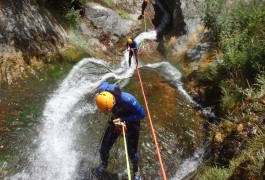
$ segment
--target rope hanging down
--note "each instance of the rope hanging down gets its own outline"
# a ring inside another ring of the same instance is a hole
[[[145,9],[144,17],[145,31],[145,33],[147,29],[146,20],[146,15],[148,19],[149,19],[150,23],[155,31],[156,31],[154,24],[152,22],[151,18],[149,16],[148,11],[149,10]],[[143,52],[143,50],[139,50],[139,54],[142,54]],[[142,44],[140,44],[139,49],[141,49]],[[154,43],[155,43],[153,39],[152,41]]]
[[[149,17],[148,10],[146,8],[145,13],[147,16],[151,25],[152,25],[152,26],[155,31],[155,27],[153,23],[152,22],[151,18]]]
[[[160,152],[156,136],[152,121],[150,113],[148,106],[147,100],[145,95],[143,86],[142,81],[138,67],[138,63],[137,63],[135,55],[134,50],[132,50],[133,52],[134,57],[136,64],[136,68],[138,76],[140,83],[141,88],[145,103],[145,104],[147,111],[148,117],[150,124],[151,128],[154,141],[158,157],[160,164],[161,169],[164,180],[168,180],[167,179],[163,163]]]
[[[129,160],[127,148],[126,138],[125,127],[124,129],[125,124],[123,123],[119,124],[122,126],[123,133],[121,134],[123,134],[124,142],[125,153],[126,157],[126,161],[128,174],[128,179],[131,180],[131,175],[130,171]]]

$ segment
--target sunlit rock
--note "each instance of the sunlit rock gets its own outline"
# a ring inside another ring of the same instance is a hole
[[[134,22],[130,20],[126,20],[122,18],[112,10],[104,7],[99,4],[95,3],[87,3],[86,6],[86,17],[92,22],[95,27],[103,30],[103,32],[119,37],[127,35],[135,24]]]

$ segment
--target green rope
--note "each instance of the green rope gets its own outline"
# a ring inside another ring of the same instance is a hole
[[[128,179],[131,180],[131,174],[130,170],[129,161],[127,147],[126,139],[124,126],[126,125],[123,123],[121,123],[122,129],[123,130],[124,144],[125,149],[126,161],[128,173]]]
[[[124,79],[121,79],[116,82],[113,84],[118,84]]]
[[[114,84],[119,84],[122,80],[131,78],[133,76],[128,76],[130,77],[125,77],[116,81]]]

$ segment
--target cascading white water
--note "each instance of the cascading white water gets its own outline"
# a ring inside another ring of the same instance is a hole
[[[119,66],[107,63],[103,60],[94,58],[85,58],[77,64],[63,81],[59,87],[48,99],[44,109],[41,121],[43,124],[36,142],[38,145],[35,152],[29,158],[31,163],[28,168],[13,176],[5,179],[43,179],[52,180],[56,179],[63,180],[67,180],[74,179],[77,167],[80,160],[80,155],[76,147],[77,135],[79,130],[77,125],[79,118],[89,113],[95,113],[96,109],[93,98],[87,103],[80,105],[80,101],[84,98],[86,94],[92,94],[96,92],[100,83],[109,78],[123,79],[121,86],[125,85],[133,74],[135,70],[135,62],[133,61],[130,69],[128,67],[128,53],[126,50]],[[181,80],[181,73],[173,66],[167,62],[163,62],[152,64],[143,64],[139,61],[139,66],[154,69],[166,79],[170,83],[178,89],[186,98],[189,101],[196,104],[184,89]],[[201,162],[200,158],[204,151],[200,149],[194,153],[194,155],[182,162],[176,170],[176,174],[172,179],[174,180],[181,179],[191,172],[196,169]],[[146,39],[156,39],[156,31],[149,31],[141,34],[134,39],[139,43]],[[162,30],[168,20],[168,15],[157,0],[156,1],[165,14],[165,19],[158,29]],[[203,111],[207,113],[210,111]]]
[[[19,173],[9,178],[12,179],[48,179],[52,180],[57,179],[67,180],[73,179],[76,168],[79,161],[77,152],[74,147],[75,135],[76,130],[74,125],[82,113],[93,112],[95,111],[95,103],[87,104],[87,109],[83,109],[83,112],[73,110],[76,104],[87,94],[96,91],[97,87],[105,80],[109,78],[121,79],[125,79],[131,76],[134,72],[135,62],[132,62],[132,67],[128,68],[127,59],[128,61],[128,54],[125,50],[124,55],[121,61],[121,67],[111,67],[112,65],[100,59],[92,58],[85,58],[76,65],[73,68],[67,77],[63,81],[57,90],[50,97],[46,104],[41,121],[43,122],[42,129],[40,132],[38,140],[39,143],[35,153],[30,158],[31,164],[28,172]],[[134,39],[139,43],[145,39],[155,39],[156,35],[155,31],[151,31],[140,34],[140,35]]]
[[[176,175],[170,180],[178,180],[182,179],[186,176],[191,172],[192,172],[197,169],[197,168],[202,162],[202,158],[204,151],[203,149],[198,149],[191,157],[183,161],[176,173]]]
[[[95,93],[100,83],[110,78],[121,79],[125,80],[122,85],[126,85],[128,78],[132,76],[135,70],[135,62],[132,60],[132,66],[128,68],[128,52],[125,51],[119,67],[116,65],[110,64],[101,59],[91,58],[85,58],[76,65],[73,68],[67,77],[63,81],[57,90],[51,95],[46,104],[41,121],[43,122],[42,130],[40,131],[38,141],[39,143],[35,153],[30,158],[30,169],[9,178],[12,179],[43,179],[52,180],[56,179],[63,180],[67,180],[74,179],[77,166],[80,160],[79,153],[75,147],[76,135],[78,130],[76,124],[78,124],[78,118],[87,113],[94,113],[96,110],[93,97],[85,106],[76,107],[81,100],[89,93]],[[193,103],[192,99],[183,88],[181,80],[181,73],[169,63],[165,62],[144,65],[139,62],[140,67],[145,67],[154,69],[164,77],[168,81],[174,85],[189,101]],[[147,39],[156,39],[156,31],[143,32],[135,38],[138,44]],[[181,174],[188,174],[190,170],[181,169]],[[185,165],[193,163],[195,161],[184,161]],[[176,178],[181,177],[177,173]]]

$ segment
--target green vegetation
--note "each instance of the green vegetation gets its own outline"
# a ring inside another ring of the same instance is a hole
[[[233,1],[221,1],[205,0],[205,15],[203,18],[205,25],[210,31],[215,42],[221,53],[216,59],[214,65],[213,65],[203,72],[199,72],[198,80],[202,82],[208,82],[223,94],[222,99],[216,100],[222,102],[220,108],[220,109],[224,110],[223,114],[234,112],[238,108],[245,97],[244,92],[252,86],[257,83],[260,76],[264,71],[265,63],[264,59],[265,55],[265,17],[265,1],[255,0],[247,2],[242,0]],[[264,91],[262,85],[259,90]]]
[[[201,172],[196,175],[197,179],[201,180],[216,179],[220,180],[233,179],[262,179],[261,174],[261,170],[263,166],[263,158],[265,136],[261,135],[254,138],[248,141],[244,150],[241,154],[240,156],[236,157],[230,161],[230,167],[228,168],[223,168],[215,166],[214,167],[208,166],[207,166],[200,170],[200,171]]]
[[[105,4],[107,7],[111,7],[115,4],[111,1],[113,0],[101,0],[104,6]]]
[[[81,16],[84,14],[84,8],[85,0],[55,0],[57,1],[51,0],[37,0],[37,3],[45,7],[50,10],[57,16],[61,16],[61,17],[70,27],[75,28],[76,28],[80,21]],[[59,19],[59,17],[56,18]]]
[[[219,180],[224,180],[228,178],[231,174],[231,170],[223,168],[213,167],[209,167],[208,171],[204,174],[199,177],[198,179],[201,180],[208,180],[212,179]]]
[[[118,10],[118,14],[124,19],[128,19],[126,20],[130,19],[128,13],[126,11],[122,10]]]
[[[80,12],[79,10],[75,10],[72,6],[72,8],[68,10],[65,16],[65,17],[67,21],[70,25],[72,28],[76,28],[77,26],[80,22],[80,16],[81,18]]]
[[[221,132],[224,137],[229,136],[236,128],[238,124],[242,124],[244,128],[242,133],[241,131],[237,132],[244,139],[237,149],[237,154],[232,156],[229,160],[229,167],[224,169],[222,165],[213,167],[209,165],[203,169],[199,179],[262,179],[262,167],[264,163],[262,152],[264,152],[264,133],[265,101],[265,27],[265,1],[259,0],[253,0],[249,1],[241,0],[232,1],[226,0],[219,1],[211,0],[205,0],[204,5],[204,15],[203,20],[205,27],[209,30],[212,39],[216,44],[216,48],[217,52],[214,61],[211,65],[197,73],[197,79],[201,84],[206,85],[205,92],[206,101],[213,97],[207,96],[207,94],[216,94],[215,99],[212,103],[213,106],[217,106],[217,110],[222,119],[220,124],[216,125],[213,129]],[[257,130],[254,137],[249,134],[251,127]]]

